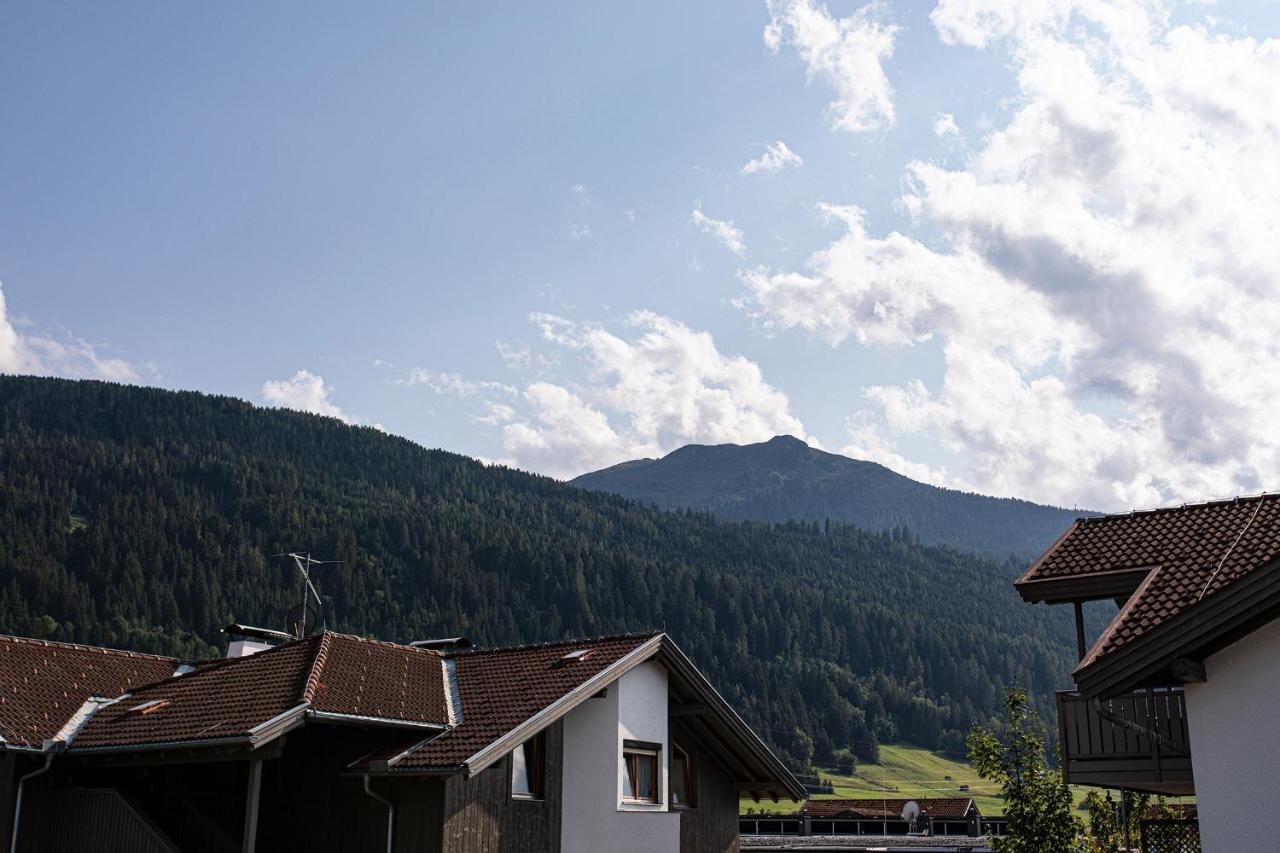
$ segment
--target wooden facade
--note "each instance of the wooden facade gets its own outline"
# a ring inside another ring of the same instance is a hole
[[[677,808],[680,814],[680,853],[739,853],[738,815],[739,811],[739,798],[732,779],[718,761],[713,753],[692,737],[690,732],[673,720],[671,728],[674,741],[688,753],[694,780],[694,804],[688,808]]]
[[[513,798],[511,794],[511,760],[508,756],[470,779],[457,774],[444,781],[442,838],[444,853],[553,853],[560,849],[560,829],[562,802],[563,720],[553,723],[546,731],[546,771],[544,797],[539,800]]]

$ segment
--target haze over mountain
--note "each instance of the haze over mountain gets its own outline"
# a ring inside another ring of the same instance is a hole
[[[646,504],[704,510],[729,521],[843,521],[873,532],[905,527],[927,544],[947,545],[997,556],[1033,557],[1050,545],[1082,513],[1016,499],[996,498],[933,486],[909,479],[881,465],[815,449],[792,436],[780,436],[752,445],[686,445],[659,459],[634,460],[576,477],[570,484],[591,490],[613,492]]]
[[[272,554],[301,548],[338,563],[315,570],[329,628],[398,641],[463,634],[482,644],[526,642],[656,628],[666,629],[768,741],[798,763],[832,760],[833,750],[848,746],[867,759],[880,741],[905,741],[932,749],[961,750],[968,727],[998,711],[1001,688],[1018,679],[1049,707],[1053,689],[1068,682],[1074,640],[1068,613],[1023,605],[1010,585],[1024,565],[920,544],[901,532],[869,533],[847,524],[729,524],[700,513],[670,512],[415,444],[407,440],[328,417],[258,408],[237,399],[101,383],[0,376],[0,632],[194,656],[217,654],[224,639],[218,630],[233,619],[278,628],[298,596],[296,572]]]

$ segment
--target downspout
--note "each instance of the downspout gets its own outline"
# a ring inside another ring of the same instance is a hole
[[[45,761],[43,766],[23,776],[18,782],[14,816],[12,824],[10,853],[17,853],[22,812],[23,800],[26,783],[30,780],[46,774],[51,768],[54,752],[53,748],[47,748],[45,752]],[[46,747],[52,746],[46,743]]]
[[[393,853],[394,825],[395,807],[392,801],[374,792],[370,786],[370,775],[366,773],[363,776],[363,787],[366,794],[372,798],[383,804],[387,807],[387,830],[386,853]]]

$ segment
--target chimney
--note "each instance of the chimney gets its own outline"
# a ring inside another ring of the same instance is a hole
[[[233,623],[221,629],[230,639],[227,647],[226,658],[235,658],[246,657],[292,639],[290,635],[284,632]]]

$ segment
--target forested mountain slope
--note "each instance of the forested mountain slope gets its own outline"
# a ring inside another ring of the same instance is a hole
[[[880,465],[818,450],[791,436],[779,436],[767,442],[749,445],[687,445],[659,459],[634,460],[581,476],[570,482],[583,488],[617,493],[647,504],[706,510],[725,520],[750,520],[774,522],[840,520],[874,532],[904,526],[925,543],[949,545],[1004,558],[1012,554],[1031,559],[1043,551],[1082,513],[1015,499],[996,498],[938,487],[911,480]]]
[[[278,627],[299,593],[294,569],[268,555],[302,548],[343,563],[316,570],[331,628],[395,640],[464,634],[485,645],[664,627],[769,742],[797,761],[849,744],[866,755],[880,739],[955,749],[974,718],[994,711],[1000,688],[1016,676],[1042,697],[1067,681],[1073,641],[1067,614],[1021,604],[1010,585],[1020,566],[916,544],[903,532],[866,533],[847,525],[724,523],[698,512],[666,512],[418,445],[377,431],[297,412],[259,409],[236,399],[89,382],[0,376],[0,631],[188,655],[216,654],[219,627],[234,619]]]

